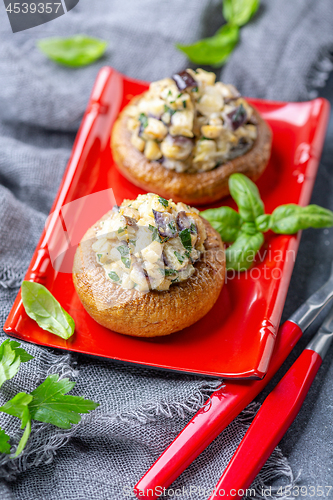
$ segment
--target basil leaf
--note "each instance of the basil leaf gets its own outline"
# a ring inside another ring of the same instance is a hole
[[[223,15],[226,21],[232,24],[236,25],[240,27],[244,25],[248,22],[258,9],[261,0],[223,0]]]
[[[261,247],[264,241],[264,237],[262,233],[258,232],[252,235],[250,234],[241,232],[238,236],[236,240],[231,246],[227,248],[226,253],[226,264],[227,270],[233,270],[242,271],[246,270],[250,268],[252,264],[256,254]]]
[[[206,219],[211,224],[213,228],[217,230],[221,236],[222,240],[225,242],[232,242],[236,239],[241,227],[243,221],[238,213],[230,207],[223,206],[215,209],[210,209],[200,212],[200,215]]]
[[[237,204],[241,218],[246,222],[254,222],[257,217],[264,214],[264,205],[261,199],[257,186],[246,176],[243,174],[237,173],[231,175],[229,179],[229,189],[231,195]]]
[[[42,52],[50,59],[60,64],[72,67],[80,67],[90,64],[100,58],[104,53],[107,46],[107,42],[94,38],[83,35],[76,35],[69,38],[50,38],[42,39],[37,42],[37,45]]]
[[[320,228],[333,226],[333,212],[317,205],[309,205],[304,207],[294,204],[289,204],[285,205],[282,205],[276,208],[271,215],[270,224],[270,228],[273,232],[281,234],[293,234],[300,230],[310,228]]]
[[[262,215],[256,218],[255,223],[255,225],[258,231],[264,232],[268,231],[270,227],[270,223],[271,215],[265,214]]]
[[[191,236],[190,229],[186,228],[179,233],[179,236],[184,247],[184,248],[190,252],[191,252],[192,248]]]
[[[241,228],[241,232],[252,235],[256,234],[258,231],[254,222],[244,222]]]
[[[21,292],[23,305],[28,316],[37,322],[40,327],[45,330],[55,334],[66,340],[73,335],[75,327],[74,321],[68,313],[63,309],[59,303],[47,289],[43,285],[33,282],[27,281],[23,281],[21,288]]]
[[[186,54],[189,59],[196,64],[203,64],[207,65],[220,66],[226,62],[239,39],[239,30],[237,26],[226,24],[216,32],[214,36],[200,40],[190,45],[175,44],[177,48]]]

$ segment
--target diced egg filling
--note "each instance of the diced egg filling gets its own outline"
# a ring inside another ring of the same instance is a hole
[[[194,265],[200,258],[205,250],[204,245],[206,234],[204,224],[197,210],[182,203],[175,204],[172,200],[167,200],[152,193],[144,195],[139,195],[136,200],[126,200],[118,207],[113,208],[108,218],[100,222],[96,228],[96,240],[92,245],[98,264],[102,266],[108,279],[124,289],[134,289],[144,292],[151,290],[166,291],[171,285],[187,280],[195,271]]]
[[[215,74],[201,69],[188,69],[170,78],[166,78],[152,83],[149,89],[136,104],[128,107],[126,111],[128,117],[127,126],[131,134],[131,144],[142,153],[150,161],[159,161],[165,168],[179,172],[187,172],[192,173],[208,171],[249,151],[257,137],[257,123],[252,109],[233,85],[215,82]]]

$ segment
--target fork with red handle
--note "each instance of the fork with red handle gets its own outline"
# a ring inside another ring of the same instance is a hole
[[[333,264],[329,280],[318,290],[280,327],[270,366],[264,379],[238,382],[230,380],[225,383],[223,387],[213,393],[208,404],[201,408],[181,432],[139,481],[133,490],[139,499],[153,499],[159,497],[155,492],[168,487],[194,460],[265,387],[283,363],[304,332],[333,297]]]
[[[233,456],[209,500],[222,496],[226,498],[240,499],[244,496],[244,492],[254,479],[285,433],[299,412],[307,393],[330,346],[333,336],[333,306],[323,324],[315,336],[285,375],[265,400]]]

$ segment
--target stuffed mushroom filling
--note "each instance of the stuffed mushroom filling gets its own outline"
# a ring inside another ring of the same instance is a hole
[[[197,210],[182,203],[175,204],[172,200],[167,200],[151,193],[144,195],[139,195],[136,200],[126,200],[118,207],[114,207],[108,218],[100,222],[96,229],[96,240],[92,245],[98,264],[102,266],[107,276],[112,282],[125,289],[136,289],[143,292],[151,290],[166,291],[171,285],[188,279],[195,271],[194,263],[200,259],[205,250],[204,245],[206,238],[205,228]]]
[[[170,78],[166,78],[152,83],[149,89],[135,105],[129,106],[126,112],[128,116],[127,127],[131,134],[131,144],[142,153],[150,161],[159,161],[165,168],[179,172],[187,172],[192,173],[208,171],[237,157],[244,154],[251,149],[257,137],[257,125],[251,108],[241,96],[234,86],[215,81],[215,74],[199,69],[188,69]]]

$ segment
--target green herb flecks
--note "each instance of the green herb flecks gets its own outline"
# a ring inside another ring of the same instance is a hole
[[[123,245],[118,247],[117,248],[117,249],[122,257],[129,255],[129,248],[127,246]]]
[[[167,200],[161,197],[158,197],[159,202],[166,208],[167,206],[168,208],[168,204],[169,204]]]
[[[179,236],[184,247],[187,251],[191,252],[192,250],[192,246],[190,229],[186,228],[179,233]]]
[[[164,268],[166,269],[159,268],[161,269],[159,269],[162,275],[166,277],[175,275],[176,273],[177,275],[177,271],[172,269]]]
[[[142,113],[139,116],[139,120],[144,130],[148,125],[148,118],[146,114]]]
[[[152,241],[156,241],[161,242],[161,239],[157,228],[149,224],[148,228],[149,228],[150,231],[152,231]]]
[[[130,258],[122,257],[121,256],[121,260],[123,264],[124,264],[127,269],[130,269],[131,265],[131,260]]]
[[[174,255],[175,255],[177,259],[180,264],[184,264],[183,263],[185,259],[185,256],[181,254],[177,251],[174,251]]]
[[[117,273],[113,271],[112,271],[108,273],[108,277],[109,276],[111,280],[116,281],[114,282],[120,281],[120,279]]]

